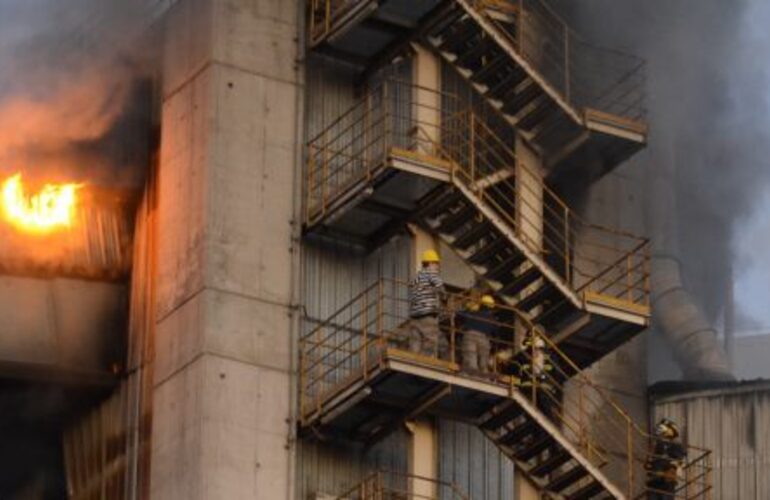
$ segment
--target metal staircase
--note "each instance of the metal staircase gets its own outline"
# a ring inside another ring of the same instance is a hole
[[[551,190],[539,174],[520,161],[510,145],[475,110],[465,109],[449,95],[438,95],[404,83],[388,81],[377,87],[309,143],[305,230],[308,236],[350,235],[352,240],[381,241],[405,221],[416,221],[439,236],[477,273],[479,281],[505,301],[542,325],[581,368],[589,365],[645,329],[649,321],[648,240],[585,222]],[[428,103],[442,103],[439,110]],[[464,109],[451,113],[444,109]]]
[[[311,44],[313,48],[373,46],[372,51],[359,57],[365,64],[394,55],[399,39],[408,42],[418,40],[430,47],[461,74],[482,97],[501,113],[541,154],[553,180],[575,173],[598,176],[610,170],[642,148],[646,144],[647,129],[644,123],[644,62],[636,57],[592,45],[581,38],[541,0],[435,0],[423,2],[411,11],[399,9],[395,0],[316,1],[310,6]],[[599,165],[598,169],[586,170],[586,165]],[[389,31],[382,28],[389,22],[394,28]]]
[[[523,314],[514,308],[501,306],[494,321],[495,333],[491,340],[492,357],[486,372],[466,370],[460,347],[464,330],[454,313],[468,305],[468,295],[448,294],[441,322],[445,340],[438,352],[428,355],[406,351],[408,324],[405,283],[381,279],[355,297],[343,308],[302,337],[300,358],[301,428],[310,436],[351,439],[369,442],[377,441],[410,419],[428,414],[475,424],[542,491],[556,498],[579,500],[618,498],[645,498],[650,493],[645,483],[643,467],[657,441],[645,433],[618,404]],[[706,499],[711,489],[710,452],[690,447],[675,499]],[[528,332],[543,341],[550,360],[549,369],[534,369],[535,351],[514,341],[518,333]]]

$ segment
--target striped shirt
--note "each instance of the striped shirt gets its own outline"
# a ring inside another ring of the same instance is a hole
[[[435,315],[439,313],[440,299],[440,295],[444,290],[444,283],[438,272],[423,268],[419,270],[415,278],[410,282],[409,289],[409,295],[410,317],[417,318],[428,315]]]

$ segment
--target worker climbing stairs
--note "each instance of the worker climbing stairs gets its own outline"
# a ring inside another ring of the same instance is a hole
[[[417,352],[409,348],[409,315],[406,303],[408,284],[382,279],[361,292],[342,309],[308,333],[301,340],[301,429],[311,436],[332,439],[342,436],[372,445],[412,419],[429,414],[475,424],[538,489],[559,498],[578,500],[644,497],[648,492],[645,465],[660,438],[650,435],[624,411],[607,390],[598,385],[521,312],[504,304],[496,305],[494,319],[488,320],[496,332],[490,338],[490,357],[485,367],[470,369],[462,347],[462,337],[468,333],[456,314],[471,300],[467,294],[449,294],[439,317],[444,343],[433,353]],[[688,447],[676,498],[708,499],[712,469],[709,451]],[[607,471],[624,481],[610,480]]]
[[[308,49],[328,57],[340,57],[363,67],[358,97],[348,108],[307,138],[303,233],[308,241],[341,243],[370,252],[412,223],[432,234],[474,274],[478,286],[497,299],[489,363],[470,363],[460,344],[477,333],[465,330],[462,312],[469,298],[463,294],[450,295],[431,323],[440,332],[438,346],[432,353],[421,352],[409,338],[416,325],[408,310],[407,283],[379,280],[305,333],[300,344],[301,430],[309,436],[375,443],[414,418],[430,414],[474,424],[548,497],[573,500],[647,497],[645,464],[658,439],[649,435],[584,370],[649,326],[649,242],[644,238],[584,220],[554,187],[577,177],[592,181],[610,171],[645,146],[647,136],[642,98],[644,64],[637,58],[592,46],[581,39],[541,0],[430,0],[403,10],[395,0],[312,0],[308,12]],[[675,498],[707,499],[711,470],[709,452],[690,448]],[[422,70],[429,67],[452,71],[468,92],[450,92]],[[408,79],[388,77],[388,67],[407,57],[425,60]],[[363,482],[357,498],[376,498],[377,483]],[[589,59],[607,63],[595,68],[581,63]]]

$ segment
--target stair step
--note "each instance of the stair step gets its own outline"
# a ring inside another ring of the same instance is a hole
[[[479,34],[479,28],[473,20],[468,19],[450,26],[442,35],[442,39],[439,45],[439,49],[443,51],[455,54],[463,50],[463,46],[467,46],[471,39]]]
[[[544,281],[540,288],[526,296],[526,297],[517,303],[517,308],[526,312],[529,312],[536,307],[542,305],[547,305],[550,299],[561,297],[559,290],[550,282]]]
[[[457,59],[453,62],[458,66],[463,67],[468,67],[471,62],[481,58],[484,54],[489,52],[493,46],[492,42],[487,38],[482,38],[475,45],[458,55]]]
[[[557,331],[567,327],[573,322],[581,319],[581,311],[575,310],[573,304],[569,301],[565,299],[555,304],[553,304],[545,309],[533,320],[536,324],[540,324],[550,331]]]
[[[524,410],[522,408],[512,401],[507,401],[505,407],[478,425],[481,429],[490,431],[498,429],[507,423],[511,422],[523,414]]]
[[[462,17],[467,15],[460,9],[455,9],[450,7],[450,8],[442,12],[439,17],[438,17],[432,21],[432,25],[426,34],[430,38],[436,38],[441,36],[441,34],[445,32],[453,26],[460,22]]]
[[[516,124],[523,130],[530,131],[536,126],[543,121],[553,112],[558,112],[556,102],[549,99],[546,99],[534,110]]]
[[[474,72],[470,79],[475,83],[487,85],[486,79],[493,76],[504,68],[509,59],[504,53],[497,52],[493,59],[489,61],[481,68]]]
[[[437,195],[429,195],[421,203],[422,208],[417,216],[425,218],[434,218],[438,216],[449,212],[452,207],[457,205],[465,200],[460,192],[454,189],[447,189]]]
[[[511,446],[516,444],[520,441],[539,429],[538,425],[533,419],[529,419],[517,426],[499,438],[498,443],[504,446]]]
[[[605,489],[603,485],[597,481],[593,481],[588,484],[572,494],[567,497],[567,500],[589,500],[605,491]]]
[[[554,113],[542,127],[537,132],[533,141],[539,144],[544,143],[554,136],[560,134],[564,137],[559,138],[558,143],[563,144],[567,144],[586,131],[578,127],[563,113]]]
[[[478,242],[481,237],[486,235],[491,231],[492,227],[490,223],[486,221],[482,222],[478,222],[472,225],[471,228],[463,233],[454,240],[452,244],[457,247],[462,249],[466,249],[471,245]]]
[[[507,283],[498,291],[501,295],[514,296],[516,295],[533,283],[539,278],[541,277],[541,272],[537,267],[532,266],[519,276]]]
[[[476,210],[471,204],[465,204],[458,210],[456,212],[447,214],[438,225],[438,231],[447,234],[453,234],[475,216]]]
[[[560,492],[566,489],[587,475],[588,471],[583,466],[578,464],[564,473],[551,480],[546,487],[547,490],[556,492]]]
[[[554,446],[555,442],[554,440],[547,432],[543,431],[543,436],[522,450],[514,454],[519,460],[528,461],[540,454],[549,448]]]
[[[505,97],[511,95],[515,96],[515,89],[526,80],[528,76],[524,70],[518,67],[516,67],[497,82],[489,86],[489,89],[485,96],[491,99],[501,99],[505,100]]]
[[[512,254],[501,262],[495,262],[491,269],[484,273],[485,278],[494,281],[501,281],[501,278],[508,277],[522,264],[524,263],[526,259],[523,254],[517,252]]]
[[[551,457],[531,469],[530,474],[536,477],[543,477],[548,475],[569,461],[572,457],[566,450],[562,450],[558,453],[556,453]]]
[[[505,238],[499,237],[487,243],[468,257],[467,260],[473,264],[478,265],[483,265],[504,249],[511,245]]]
[[[528,105],[543,95],[543,92],[539,85],[532,80],[524,89],[520,91],[511,99],[506,100],[503,107],[503,112],[509,115],[515,116]]]

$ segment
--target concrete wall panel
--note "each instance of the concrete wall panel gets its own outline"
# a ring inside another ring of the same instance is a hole
[[[193,297],[158,325],[155,342],[157,347],[155,371],[155,378],[158,383],[170,376],[177,370],[192,361],[203,352],[283,370],[289,370],[290,348],[288,339],[276,340],[274,336],[276,331],[284,331],[288,328],[289,318],[286,309],[240,296],[207,289]]]
[[[294,265],[291,246],[296,174],[297,121],[296,20],[299,3],[273,0],[187,0],[170,9],[167,22],[161,155],[158,189],[158,218],[157,325],[151,496],[158,499],[221,498],[290,498],[289,431],[292,386],[290,382],[291,285]]]
[[[214,44],[214,58],[222,64],[235,66],[243,70],[270,78],[293,83],[297,81],[296,63],[297,41],[297,2],[288,2],[284,0],[220,0],[215,3],[216,8],[214,29],[219,33],[227,33],[228,37],[217,37]]]
[[[0,315],[3,319],[0,329],[0,362],[40,364],[53,368],[100,371],[110,371],[112,363],[122,359],[123,343],[126,325],[126,285],[61,279],[48,280],[3,276],[0,280]]]

